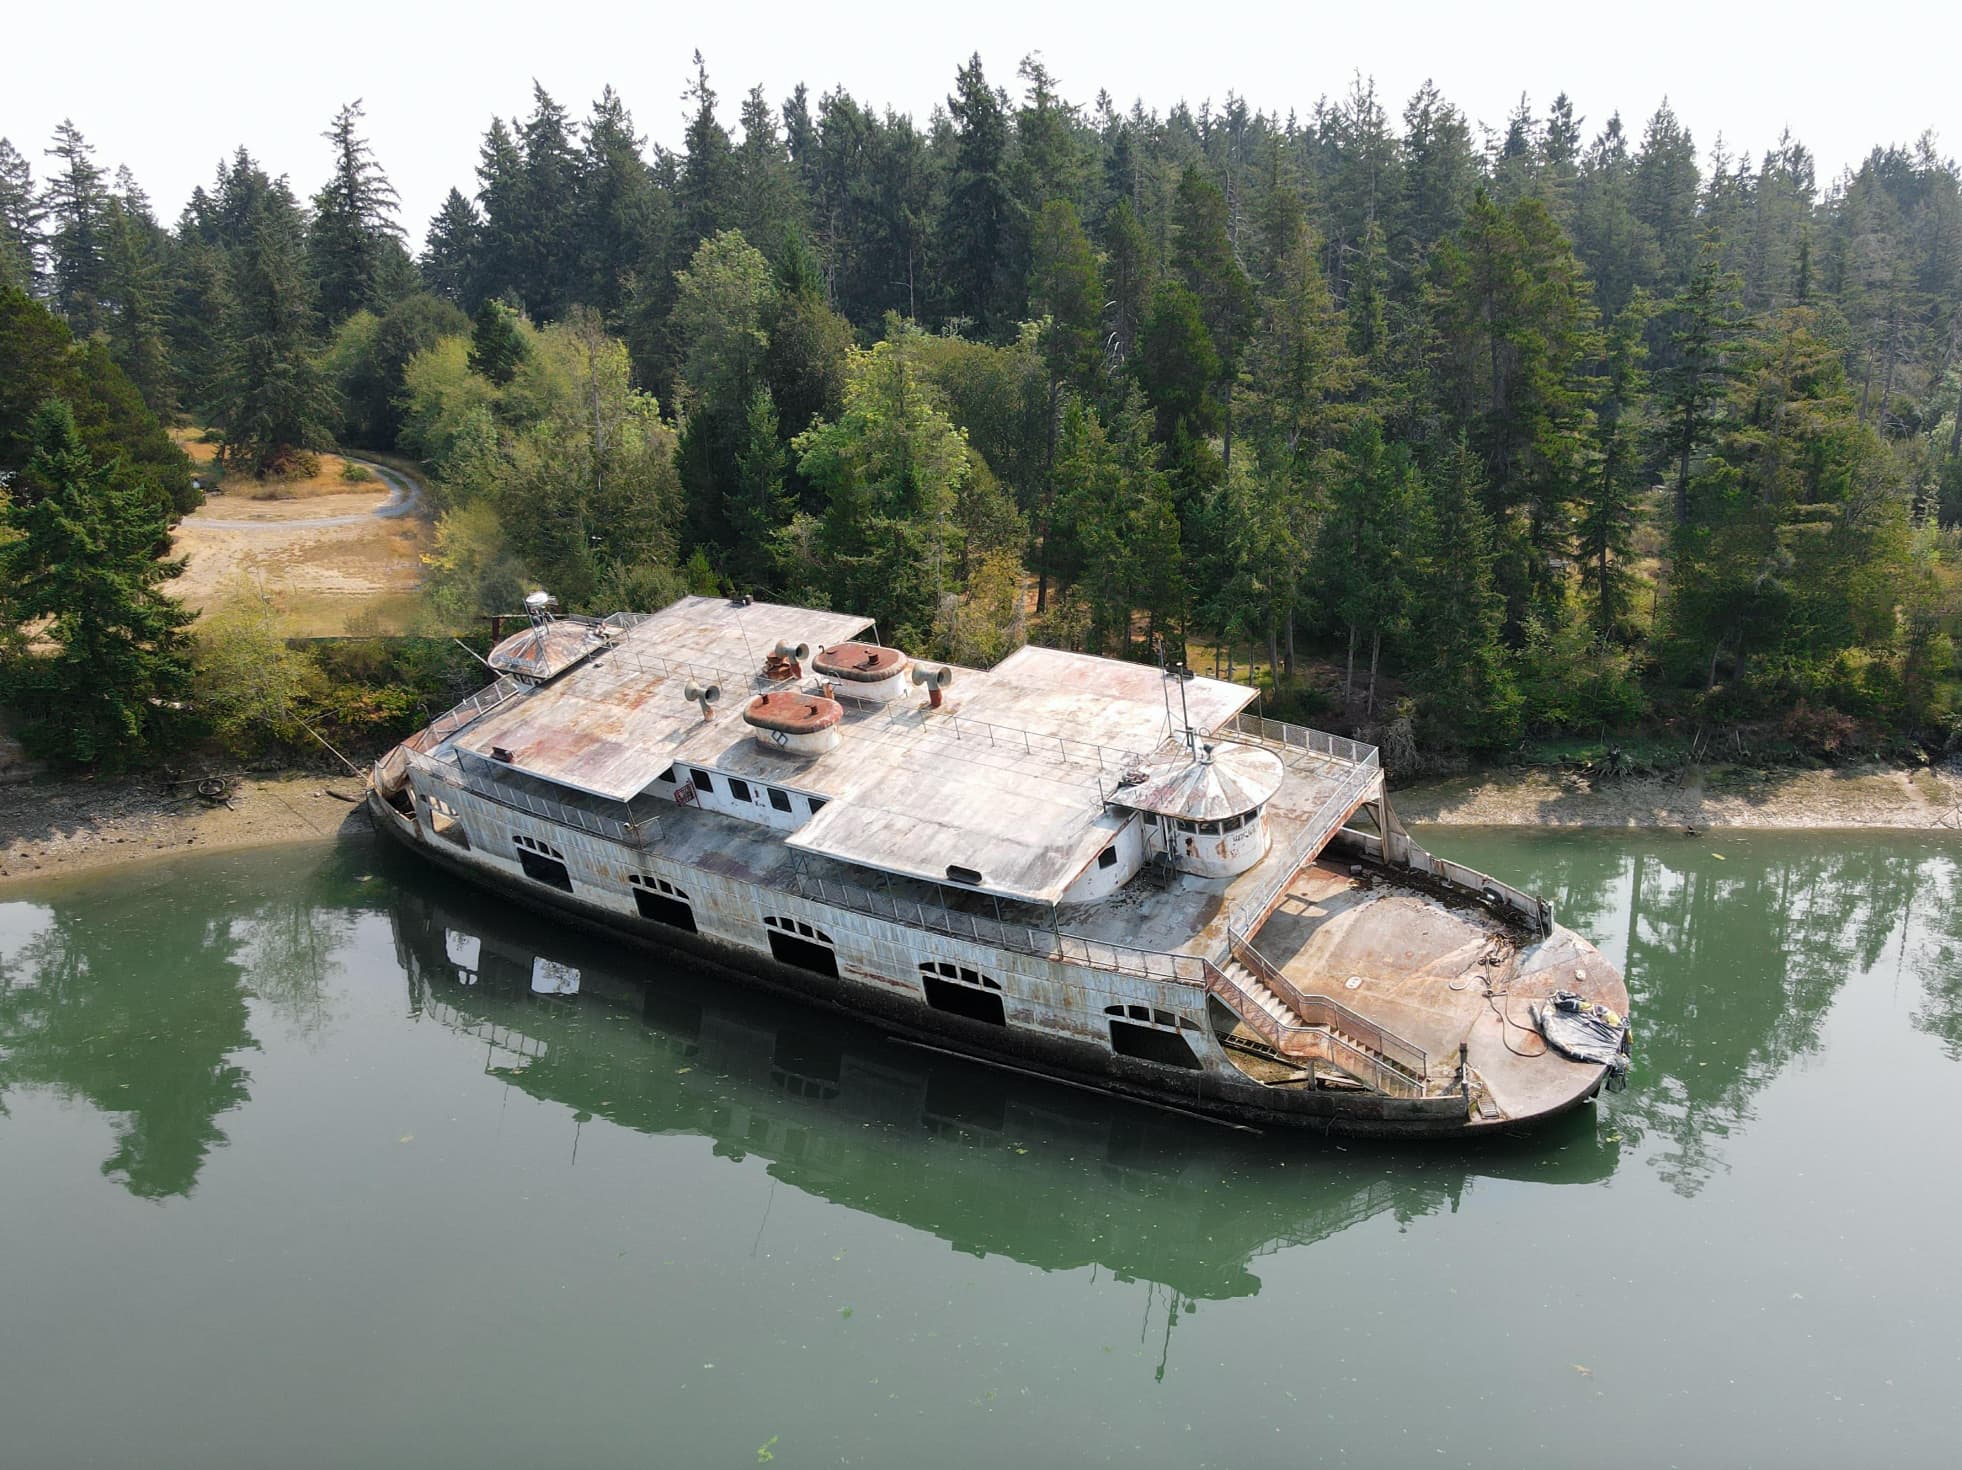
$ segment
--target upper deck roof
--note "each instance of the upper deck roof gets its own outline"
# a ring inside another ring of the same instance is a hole
[[[761,661],[780,642],[832,642],[850,638],[872,626],[865,617],[758,603],[741,606],[724,599],[690,597],[635,622],[605,650],[539,688],[516,697],[456,737],[454,747],[488,758],[504,750],[511,766],[530,775],[614,800],[627,801],[658,778],[705,722],[698,706],[685,696],[687,684],[721,684],[723,696],[716,722],[733,713],[737,727],[748,696],[764,687]]]
[[[1028,646],[988,671],[959,669],[936,709],[916,689],[883,706],[856,700],[840,681],[833,691],[845,704],[838,746],[818,756],[797,756],[761,746],[742,712],[763,687],[762,660],[779,642],[830,645],[854,638],[871,626],[863,617],[757,603],[742,608],[717,599],[689,598],[629,626],[608,648],[544,686],[519,694],[455,738],[453,748],[500,760],[525,774],[613,800],[632,799],[676,763],[826,798],[825,807],[785,841],[794,848],[868,868],[939,882],[953,866],[981,873],[980,889],[1003,897],[1054,903],[1124,821],[1103,805],[1120,780],[1146,767],[1187,720],[1201,732],[1218,727],[1251,702],[1254,690],[1213,679],[1170,677],[1153,667]],[[708,720],[684,690],[718,682],[723,696]],[[815,691],[823,677],[812,671],[795,686]]]

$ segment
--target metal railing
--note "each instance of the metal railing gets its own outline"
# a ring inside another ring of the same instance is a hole
[[[618,816],[546,797],[515,782],[499,779],[494,765],[476,760],[469,766],[454,758],[446,763],[417,752],[411,761],[428,775],[472,796],[544,821],[638,849],[644,848],[659,837],[661,828],[658,818]]]
[[[1324,848],[1380,774],[1374,747],[1357,747],[1368,753],[1365,760],[1354,765],[1320,806],[1284,852],[1273,875],[1252,895],[1235,906],[1229,920],[1229,930],[1249,934],[1256,931],[1304,864]]]
[[[1324,1026],[1369,1052],[1376,1053],[1417,1082],[1428,1074],[1428,1056],[1422,1049],[1331,997],[1300,990],[1286,974],[1260,954],[1243,934],[1228,933],[1232,955],[1309,1026]]]
[[[1326,1061],[1378,1091],[1390,1096],[1419,1097],[1426,1095],[1426,1081],[1374,1055],[1328,1026],[1286,1023],[1271,1014],[1219,967],[1207,962],[1206,988],[1222,1000],[1280,1055],[1299,1060]]]
[[[789,891],[814,902],[911,927],[1043,958],[1168,982],[1203,986],[1206,962],[1199,956],[1147,950],[1030,925],[1022,925],[916,901],[800,872],[793,876]]]
[[[529,687],[524,681],[505,674],[491,685],[457,704],[439,716],[404,742],[411,750],[427,752]]]
[[[1231,728],[1238,733],[1250,736],[1262,742],[1321,757],[1340,764],[1379,764],[1377,748],[1326,732],[1243,713],[1235,717]]]

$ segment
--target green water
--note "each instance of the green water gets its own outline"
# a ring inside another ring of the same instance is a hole
[[[1363,1465],[1954,1465],[1962,1355],[1962,853],[1952,841],[1853,836],[1624,837],[1454,833],[1433,836],[1446,853],[1541,890],[1628,970],[1639,1032],[1630,1090],[1552,1129],[1480,1149],[1343,1145],[1298,1135],[1255,1138],[962,1064],[555,929],[365,844],[189,861],[11,895],[0,903],[0,1465],[290,1466]]]

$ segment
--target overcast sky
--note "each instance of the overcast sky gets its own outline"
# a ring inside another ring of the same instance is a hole
[[[759,81],[776,102],[800,79],[816,94],[840,83],[862,100],[924,117],[950,90],[956,65],[978,49],[991,79],[1016,91],[1018,59],[1039,49],[1070,100],[1087,104],[1099,90],[1158,109],[1241,93],[1253,107],[1283,115],[1345,90],[1354,72],[1374,77],[1393,117],[1427,76],[1475,121],[1500,126],[1523,90],[1539,108],[1563,89],[1573,98],[1588,136],[1616,109],[1634,135],[1665,93],[1705,154],[1720,132],[1732,151],[1764,149],[1788,125],[1817,155],[1822,185],[1877,143],[1908,143],[1933,128],[1946,155],[1962,150],[1957,81],[1962,5],[1905,1],[1865,7],[1648,0],[1646,4],[1282,3],[1092,6],[1007,0],[926,3],[514,4],[501,0],[442,6],[348,0],[322,6],[219,0],[193,7],[70,2],[15,6],[0,30],[14,59],[0,97],[0,130],[37,166],[55,123],[70,116],[108,169],[129,164],[167,223],[238,143],[307,196],[323,181],[329,156],[319,135],[341,102],[363,97],[372,145],[403,198],[403,220],[416,244],[449,186],[472,188],[477,143],[491,115],[527,113],[533,77],[578,117],[610,81],[652,141],[678,144],[693,50],[702,49],[729,125],[744,92]]]

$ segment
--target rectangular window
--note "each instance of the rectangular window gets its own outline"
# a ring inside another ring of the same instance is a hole
[[[792,812],[792,804],[788,793],[776,788],[766,788],[771,807],[778,811],[786,814]]]
[[[698,932],[691,905],[687,902],[645,887],[634,886],[633,893],[638,911],[641,917],[691,933]]]
[[[1166,1031],[1124,1020],[1113,1019],[1108,1023],[1113,1050],[1120,1056],[1188,1070],[1199,1070],[1200,1064],[1185,1038],[1173,1031]]]
[[[839,974],[835,951],[828,945],[772,928],[768,932],[768,939],[773,957],[782,963],[809,971],[825,977],[836,978]]]
[[[711,773],[697,769],[692,773],[692,784],[705,794],[713,794],[715,790],[713,779]]]
[[[749,787],[745,781],[735,778],[728,778],[729,791],[732,799],[741,802],[749,802],[751,799]]]
[[[1003,999],[999,992],[983,989],[930,975],[922,975],[922,985],[928,1004],[936,1010],[997,1026],[1005,1026]]]
[[[1114,845],[1106,847],[1098,856],[1098,865],[1100,869],[1107,869],[1116,865],[1118,859]]]
[[[572,892],[573,887],[566,864],[562,860],[520,847],[517,851],[521,866],[527,877],[565,892]]]

